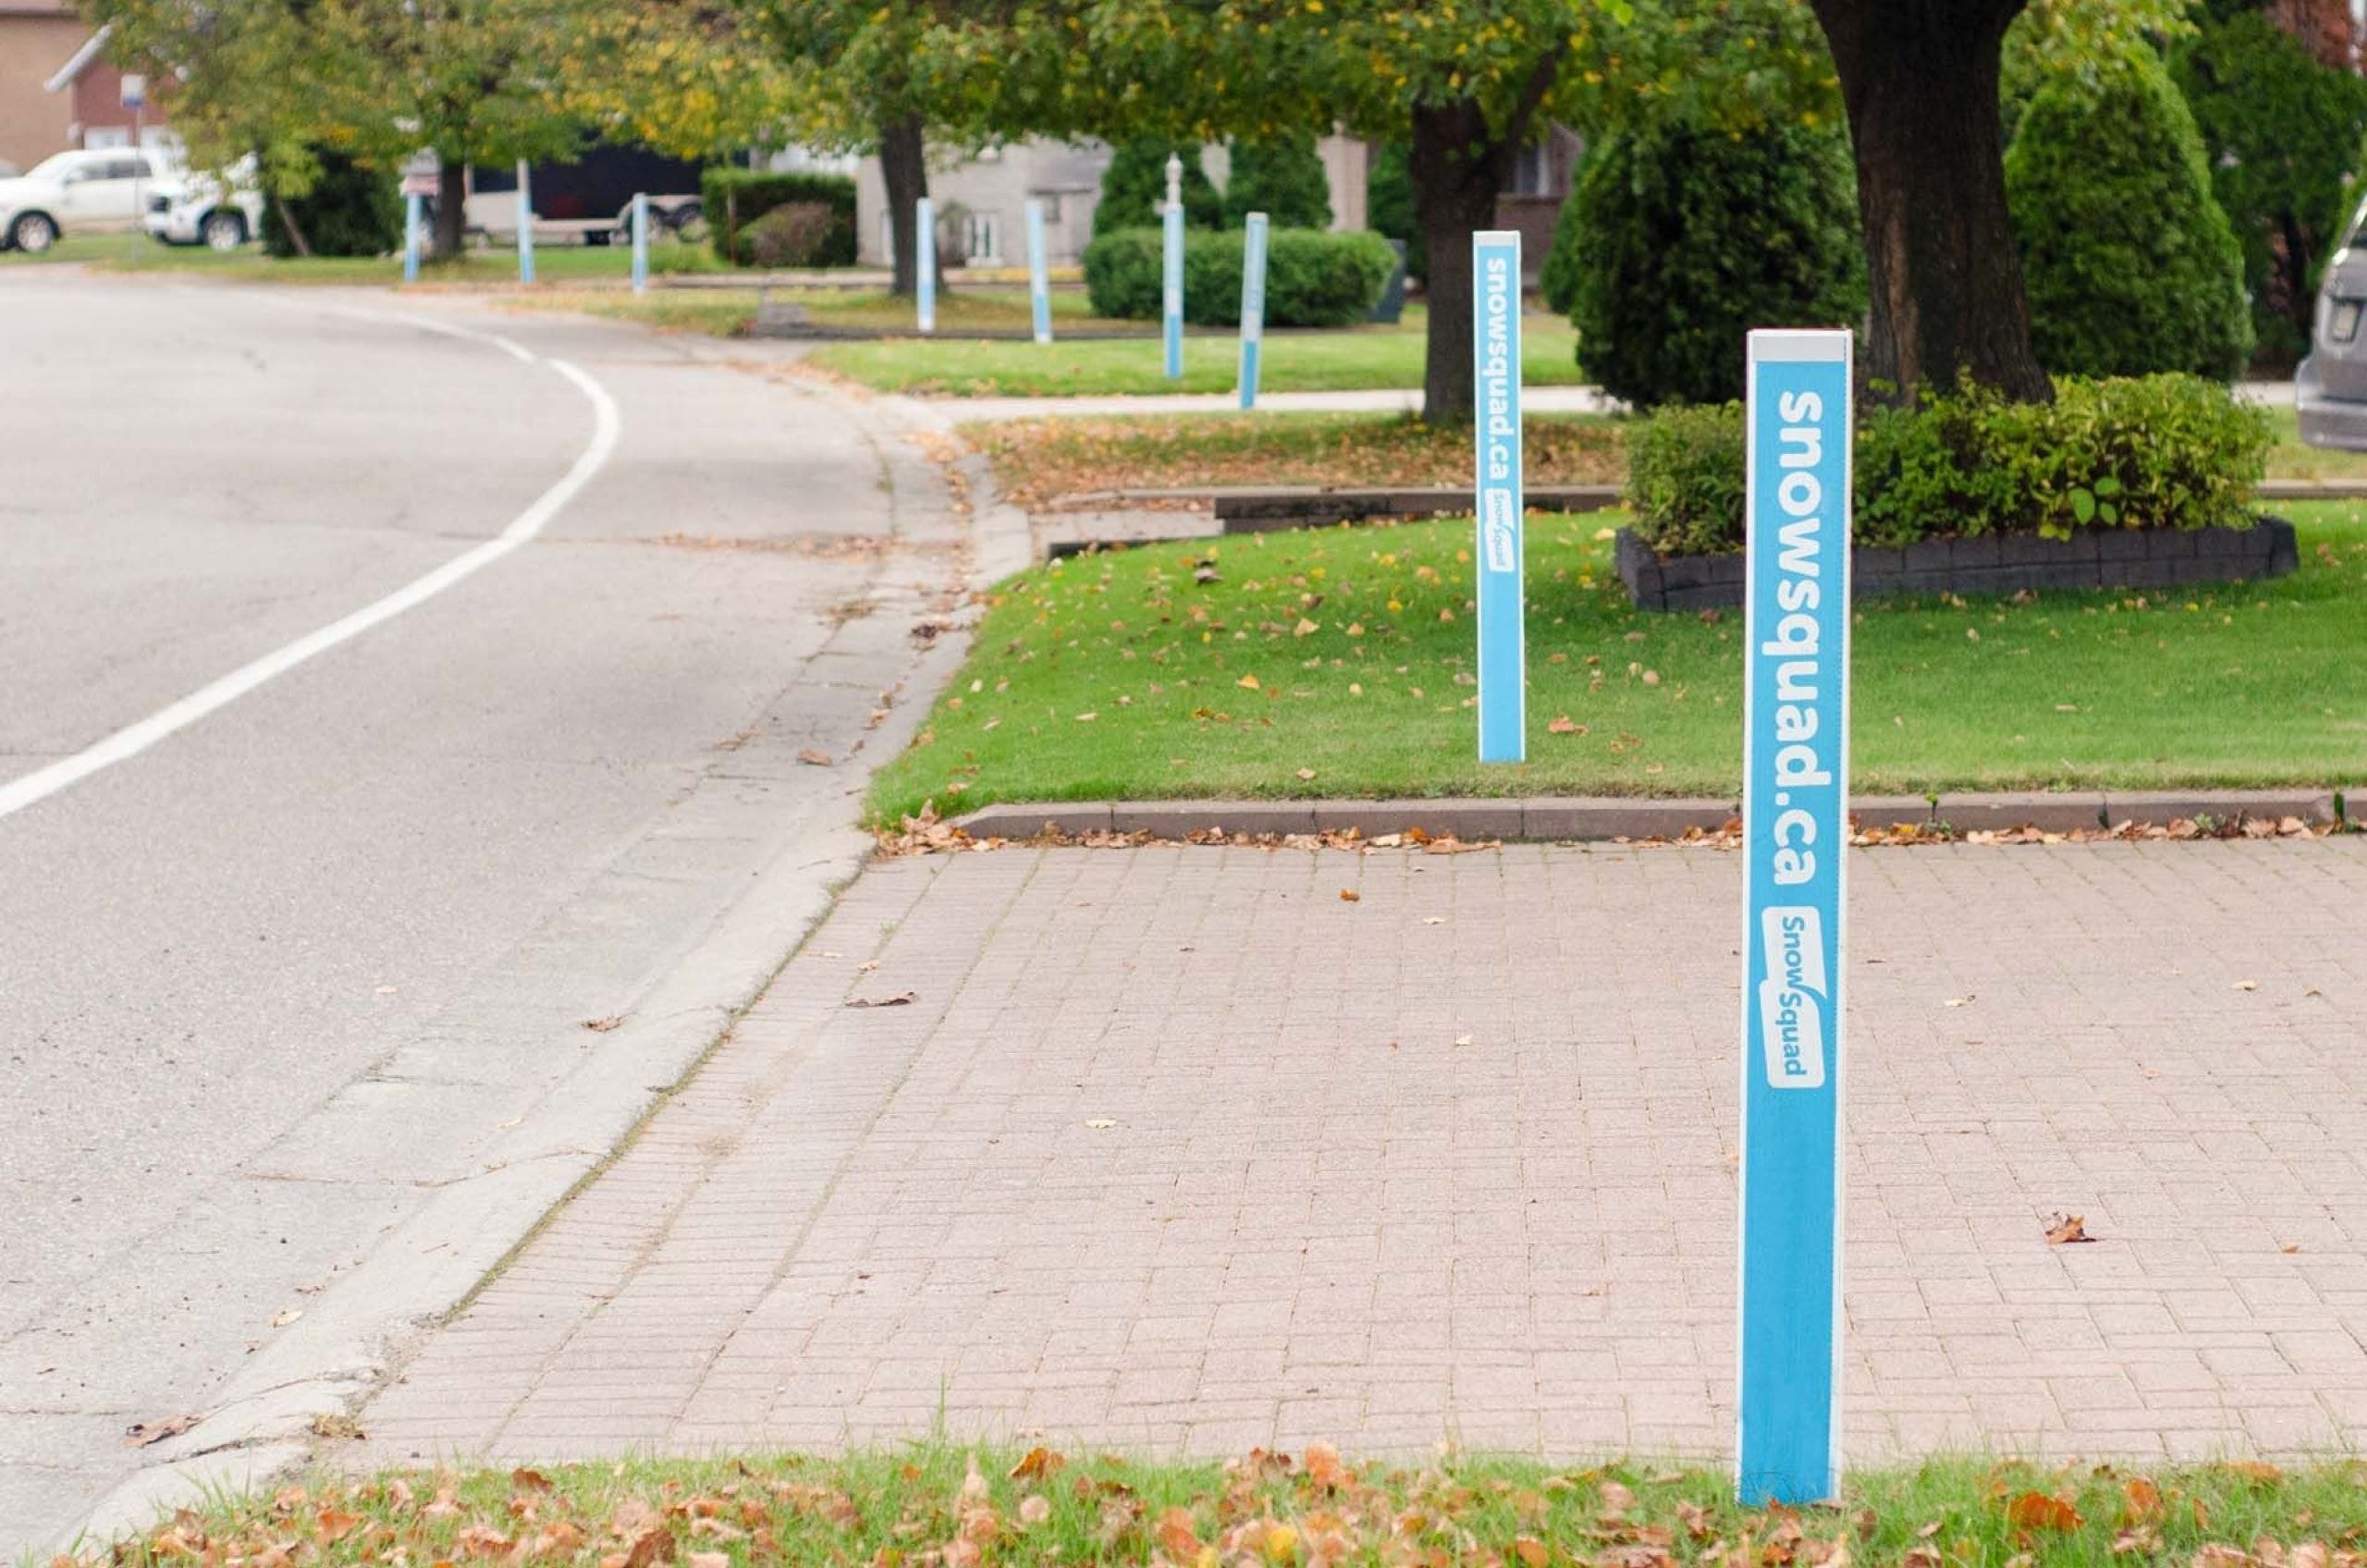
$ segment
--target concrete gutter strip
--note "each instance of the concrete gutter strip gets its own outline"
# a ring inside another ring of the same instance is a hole
[[[1219,830],[1228,836],[1297,836],[1352,832],[1367,839],[1418,830],[1433,838],[1557,841],[1671,839],[1722,830],[1738,814],[1735,803],[1725,801],[1606,797],[1453,798],[1386,801],[1207,801],[993,804],[967,814],[953,824],[974,839],[1117,834],[1173,840]],[[1867,796],[1855,799],[1852,809],[1866,827],[1942,824],[1961,832],[2032,828],[2053,832],[2093,831],[2132,823],[2146,827],[2206,817],[2218,821],[2298,819],[2314,827],[2336,824],[2336,790],[2300,787],[2288,790],[2141,792],[2095,791],[1969,793],[1943,796]],[[2367,799],[2367,792],[2352,790],[2349,801]]]

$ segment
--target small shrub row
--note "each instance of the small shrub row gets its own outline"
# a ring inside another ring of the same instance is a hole
[[[1385,239],[1371,233],[1337,234],[1306,229],[1275,229],[1269,233],[1265,321],[1277,326],[1343,326],[1364,320],[1377,301],[1395,267],[1395,253]],[[1098,316],[1155,321],[1162,310],[1162,236],[1159,229],[1138,228],[1101,235],[1089,244],[1081,259],[1091,308]],[[1184,312],[1187,322],[1206,326],[1238,324],[1245,239],[1243,231],[1186,230],[1184,256]]]
[[[754,171],[719,166],[705,170],[702,182],[703,209],[717,256],[737,266],[757,265],[756,248],[762,242],[772,255],[784,257],[760,264],[811,266],[852,265],[857,258],[855,181],[846,177],[816,173]],[[810,221],[760,227],[760,220],[776,209],[801,203],[827,208],[830,221],[817,229]],[[799,254],[790,255],[783,247],[784,239],[797,239]]]
[[[2162,374],[2142,377],[2059,381],[2053,403],[2016,403],[1967,383],[1952,395],[1927,397],[1912,409],[1876,409],[1860,413],[1855,446],[1853,538],[1860,545],[1896,546],[1932,537],[2033,533],[2063,538],[2081,526],[2189,529],[2250,525],[2249,502],[2263,472],[2272,437],[2266,414],[2199,376]],[[1665,409],[1631,433],[1629,496],[1639,537],[1663,556],[1740,551],[1744,539],[1745,423],[1742,404]]]

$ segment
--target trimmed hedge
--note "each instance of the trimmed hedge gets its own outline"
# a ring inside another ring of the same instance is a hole
[[[2164,374],[2134,378],[2062,379],[2053,403],[2017,403],[1967,382],[1952,395],[1927,397],[1913,409],[1881,408],[1861,412],[1855,445],[1853,538],[1859,545],[1895,546],[1931,537],[2034,533],[2061,539],[2080,527],[2176,529],[2250,525],[2249,507],[2273,440],[2267,414],[2201,377]],[[1662,410],[1631,432],[1629,495],[1638,536],[1662,555],[1727,554],[1743,548],[1745,426],[1741,403]]]
[[[1631,405],[1715,402],[1742,395],[1744,335],[1764,325],[1837,325],[1858,322],[1868,300],[1853,163],[1846,130],[1836,122],[1772,124],[1748,137],[1675,116],[1612,132],[1587,155],[1540,276],[1551,294],[1564,300],[1577,334],[1576,360],[1588,378]]]
[[[1183,173],[1181,188],[1186,227],[1214,229],[1223,226],[1223,200],[1203,168],[1198,145],[1149,139],[1119,144],[1102,178],[1099,199],[1093,214],[1093,233],[1097,239],[1123,229],[1159,225],[1166,190],[1165,164],[1171,153],[1181,161]]]
[[[1396,265],[1395,252],[1384,238],[1371,233],[1338,234],[1306,229],[1275,229],[1269,232],[1265,321],[1275,326],[1343,326],[1362,321],[1377,302]],[[1162,235],[1157,228],[1136,228],[1103,235],[1087,245],[1081,261],[1093,313],[1109,318],[1155,320],[1162,310]],[[1242,231],[1186,230],[1184,254],[1184,314],[1190,324],[1206,325],[1238,325],[1245,237]]]
[[[1238,141],[1233,144],[1230,174],[1222,195],[1226,227],[1241,228],[1251,212],[1266,213],[1273,228],[1329,229],[1332,220],[1328,175],[1310,131],[1263,141]]]
[[[751,227],[772,209],[792,203],[817,203],[829,207],[836,220],[814,252],[818,259],[809,264],[823,266],[852,265],[858,260],[855,182],[848,177],[809,172],[768,172],[717,166],[705,169],[702,178],[703,212],[717,256],[736,266],[754,265]]]
[[[2160,64],[2147,57],[2108,69],[2095,85],[2067,76],[2048,82],[2029,104],[2005,161],[2005,187],[2021,253],[2036,356],[2051,373],[2093,376],[2182,372],[2228,381],[2241,373],[2253,343],[2240,248],[2215,200],[2196,124],[2177,89]]]
[[[299,254],[280,210],[283,204],[302,232],[313,256],[378,257],[401,249],[403,204],[398,179],[386,170],[366,167],[344,153],[325,149],[318,153],[319,172],[311,189],[301,197],[286,198],[266,191],[261,236],[266,253],[278,258]]]

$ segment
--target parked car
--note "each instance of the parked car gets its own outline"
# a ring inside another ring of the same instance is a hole
[[[673,158],[635,145],[595,145],[570,162],[536,165],[532,171],[535,237],[541,240],[600,245],[629,242],[632,195],[638,191],[648,195],[652,239],[670,232],[689,238],[701,223],[700,166],[696,161]],[[467,204],[466,227],[499,242],[514,243],[518,223],[518,200],[513,168],[481,165],[474,171]]]
[[[251,155],[231,165],[222,176],[196,172],[183,178],[162,182],[148,199],[144,227],[152,237],[172,245],[203,244],[219,253],[236,250],[260,234],[264,202],[256,179],[255,161]]]
[[[34,253],[48,250],[62,234],[129,232],[141,228],[141,202],[145,190],[175,172],[152,153],[118,148],[73,150],[54,154],[19,178],[0,180],[0,246]]]
[[[2300,435],[2306,443],[2321,447],[2367,450],[2367,332],[2362,332],[2361,311],[2367,311],[2367,236],[2361,231],[2367,223],[2367,205],[2352,221],[2345,244],[2336,251],[2324,268],[2315,312],[2312,353],[2302,360],[2296,372],[2296,407]]]

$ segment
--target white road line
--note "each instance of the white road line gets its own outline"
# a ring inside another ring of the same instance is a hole
[[[619,438],[621,419],[614,400],[599,383],[568,361],[540,358],[507,337],[389,312],[332,307],[337,313],[391,322],[495,345],[528,363],[543,362],[574,385],[592,404],[595,419],[593,438],[568,471],[496,536],[361,609],[240,667],[177,702],[69,756],[0,786],[0,819],[13,815],[115,764],[127,760],[301,664],[418,606],[533,540],[607,462]]]

